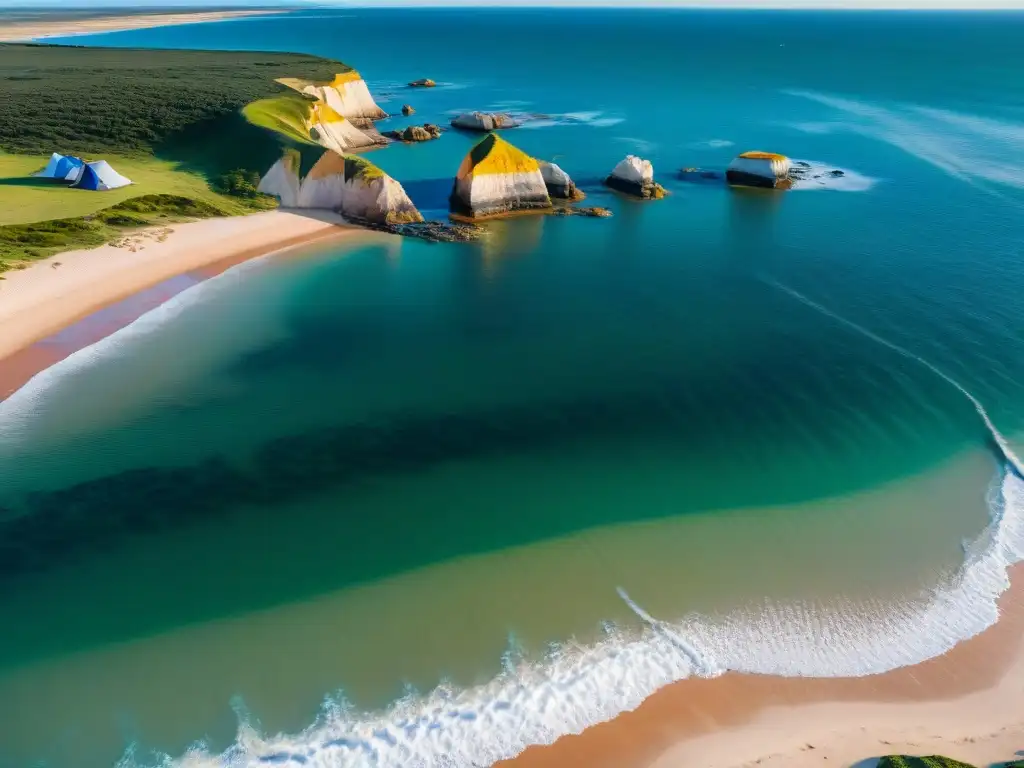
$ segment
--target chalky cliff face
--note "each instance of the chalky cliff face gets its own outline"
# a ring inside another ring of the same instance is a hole
[[[369,135],[359,128],[330,105],[322,100],[311,105],[308,123],[311,138],[325,148],[339,153],[372,147],[384,143],[382,139],[377,138],[377,134]]]
[[[327,104],[338,114],[360,127],[370,127],[374,120],[384,119],[388,116],[375,102],[365,82],[357,71],[353,70],[348,72],[337,74],[330,83],[319,84],[289,79],[282,80],[281,82],[303,93],[310,95]]]
[[[398,224],[424,221],[423,217],[412,203],[401,184],[386,174],[379,168],[363,158],[342,156],[329,150],[322,156],[302,182],[298,198],[299,207],[326,209],[337,211],[346,217],[384,224]]]
[[[258,191],[278,198],[281,207],[298,207],[300,185],[299,171],[300,167],[300,157],[298,152],[289,151],[277,161],[263,177],[258,186]]]
[[[544,210],[551,207],[551,202],[538,161],[492,133],[475,146],[461,163],[450,198],[450,209],[453,216],[464,218],[481,218],[534,210]]]
[[[789,186],[791,165],[789,158],[780,154],[755,151],[741,154],[731,162],[726,172],[727,180],[734,185],[772,188]]]

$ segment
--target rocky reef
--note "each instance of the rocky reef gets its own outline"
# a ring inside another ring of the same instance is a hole
[[[427,123],[422,126],[410,126],[403,130],[388,131],[383,134],[386,137],[398,141],[410,143],[427,141],[439,138],[441,136],[442,130],[439,126]]]
[[[471,149],[459,168],[449,200],[452,217],[456,219],[476,219],[532,211],[551,211],[552,204],[537,160],[518,149],[494,133],[490,133]]]
[[[541,172],[550,197],[554,199],[582,200],[585,196],[576,186],[568,174],[556,164],[544,161],[539,161]]]
[[[608,218],[613,216],[612,210],[602,207],[589,207],[583,206],[579,207],[562,205],[554,208],[553,215],[562,216],[577,216],[597,218]]]
[[[471,112],[462,114],[452,119],[451,126],[465,130],[487,132],[502,129],[518,127],[521,123],[508,114],[494,113]]]
[[[788,188],[792,182],[790,175],[792,165],[788,157],[780,154],[757,151],[743,153],[735,158],[730,164],[726,172],[726,178],[730,185],[767,188]]]
[[[259,192],[276,197],[282,207],[298,207],[300,184],[300,165],[301,159],[299,153],[294,150],[287,150],[262,178],[257,188]]]
[[[607,186],[620,192],[643,199],[659,199],[665,196],[666,192],[662,186],[654,181],[654,172],[651,162],[630,154],[617,164],[611,173],[604,181]]]
[[[879,758],[876,768],[975,768],[971,765],[948,757],[936,755],[927,756],[890,755]],[[1021,768],[1024,764],[1021,760],[1009,763],[997,764],[991,768],[999,766],[1003,768]]]
[[[428,78],[422,78],[408,83],[409,87],[420,88],[428,88],[435,87],[437,83],[433,80]]]
[[[381,224],[393,225],[424,221],[423,217],[409,198],[401,184],[364,158],[327,151],[316,163],[301,183],[298,198],[298,206],[302,208],[326,209],[336,211],[348,218]]]

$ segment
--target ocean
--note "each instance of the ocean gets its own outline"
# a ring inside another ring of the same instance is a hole
[[[1024,304],[1024,14],[403,9],[322,11],[77,37],[74,44],[296,51],[338,58],[360,70],[384,110],[417,109],[380,127],[447,121],[462,110],[503,110],[539,116],[504,136],[527,153],[559,163],[612,219],[528,217],[490,224],[477,244],[433,244],[387,236],[246,263],[185,291],[118,332],[42,372],[0,407],[0,766],[480,766],[617,715],[671,681],[732,670],[803,676],[868,675],[931,658],[994,623],[1008,565],[1024,558]],[[451,179],[474,139],[450,130],[439,141],[377,150],[370,158],[402,183],[425,215],[443,217]],[[680,178],[683,167],[722,171],[739,151],[774,150],[844,176],[826,176],[785,193],[739,191]],[[651,160],[670,197],[640,204],[607,191],[599,181],[629,152]],[[404,87],[422,76],[439,82],[429,91]]]

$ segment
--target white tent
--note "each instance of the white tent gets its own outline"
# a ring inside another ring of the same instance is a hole
[[[76,188],[98,191],[103,191],[115,189],[132,184],[131,180],[119,174],[104,160],[86,163],[78,178],[72,186]]]

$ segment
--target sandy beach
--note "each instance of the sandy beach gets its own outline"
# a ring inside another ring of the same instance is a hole
[[[0,42],[26,41],[49,37],[62,37],[172,25],[196,23],[267,14],[281,13],[286,10],[273,10],[203,11],[197,12],[94,15],[84,18],[68,18],[68,14],[58,11],[48,14],[40,14],[32,18],[9,20],[0,19]]]
[[[530,748],[517,758],[500,764],[504,768],[551,768],[574,765],[596,768],[738,768],[751,765],[796,768],[826,765],[868,767],[884,754],[943,754],[981,767],[1014,760],[1024,754],[1024,567],[1018,565],[1010,574],[1015,585],[1000,598],[1000,622],[942,656],[914,666],[871,677],[836,679],[783,678],[729,673],[717,679],[687,679],[658,691],[637,709],[576,735],[564,737],[551,746]]]
[[[0,284],[0,324],[5,329],[0,339],[0,398],[9,393],[37,371],[55,362],[53,353],[32,344],[106,306],[186,272],[201,270],[196,280],[206,278],[244,260],[325,240],[364,234],[364,230],[343,225],[341,218],[329,214],[313,217],[282,211],[270,211],[241,217],[220,218],[147,229],[100,248],[65,252],[37,262],[25,270],[7,272]],[[159,303],[170,295],[152,298],[151,305]],[[104,329],[102,336],[117,329],[113,327]]]

